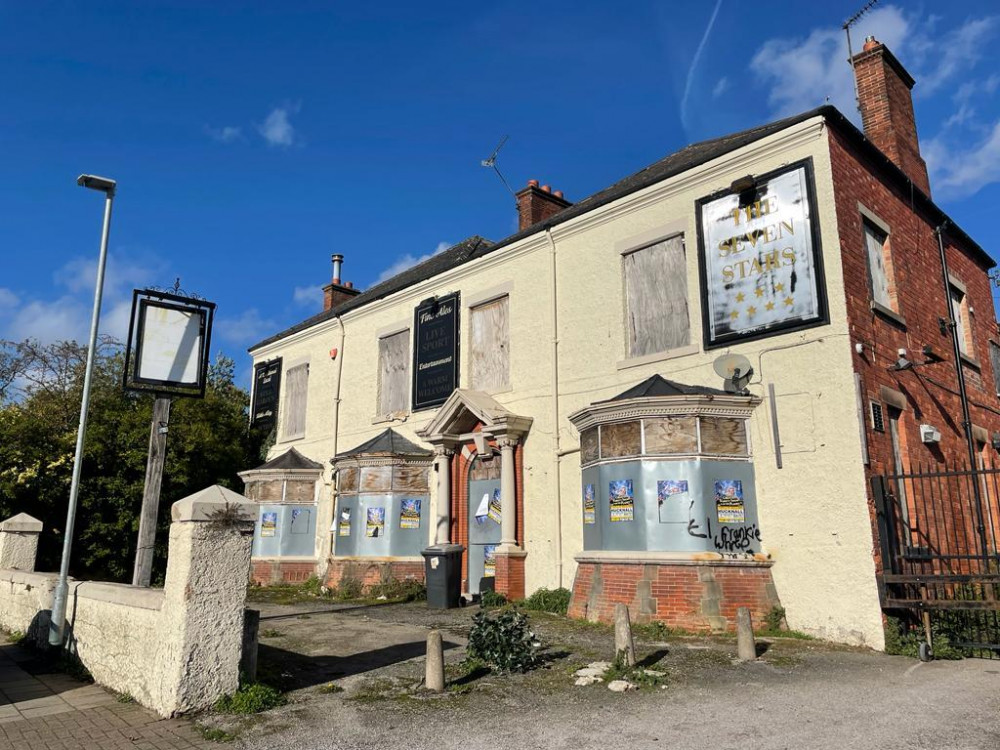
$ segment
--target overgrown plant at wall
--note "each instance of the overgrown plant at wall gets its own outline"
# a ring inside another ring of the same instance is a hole
[[[43,346],[31,340],[18,343],[0,340],[0,519],[25,511],[43,521],[37,570],[58,569],[70,486],[87,348],[70,341]],[[148,448],[153,397],[122,391],[123,347],[117,342],[104,338],[96,354],[71,571],[77,577],[130,581],[132,571]],[[251,435],[248,429],[249,394],[234,383],[234,361],[220,355],[210,367],[205,399],[176,399],[172,405],[160,505],[153,580],[163,580],[171,503],[216,483],[240,492],[243,488],[236,472],[258,465],[261,436]]]
[[[546,588],[537,589],[531,596],[517,603],[526,610],[541,611],[563,615],[567,613],[572,594],[567,588],[559,588],[551,590]]]

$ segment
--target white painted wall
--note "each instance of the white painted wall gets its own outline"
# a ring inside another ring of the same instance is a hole
[[[556,247],[559,331],[552,330],[551,244],[544,232],[344,315],[339,436],[331,433],[337,366],[328,353],[340,335],[333,320],[253,351],[255,362],[282,355],[285,368],[310,361],[309,402],[305,438],[277,443],[272,456],[292,446],[321,463],[392,426],[410,439],[432,418],[433,410],[388,423],[376,421],[378,335],[412,325],[413,310],[421,299],[458,290],[462,294],[461,348],[468,352],[469,305],[502,288],[510,292],[510,388],[492,395],[509,410],[535,419],[524,447],[526,590],[572,584],[576,555],[582,548],[579,456],[569,455],[558,462],[562,514],[556,512],[556,428],[563,451],[579,445],[577,432],[565,417],[589,403],[611,397],[655,373],[686,383],[722,386],[710,365],[725,350],[702,350],[695,201],[729,186],[735,178],[763,173],[811,156],[813,163],[831,324],[734,346],[732,350],[748,357],[756,369],[751,391],[765,399],[750,422],[764,552],[774,557],[773,575],[791,627],[833,640],[882,648],[883,639],[861,453],[827,134],[822,118],[816,118],[552,228],[551,239]],[[685,234],[692,344],[665,357],[627,362],[621,252],[631,241],[638,245],[656,235],[680,230]],[[766,384],[774,383],[785,468],[776,469]],[[553,339],[558,338],[558,425],[553,424]],[[468,357],[462,359],[461,384],[469,383]],[[328,485],[321,500],[329,510],[332,495]]]

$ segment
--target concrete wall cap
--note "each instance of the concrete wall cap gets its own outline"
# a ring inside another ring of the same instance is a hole
[[[218,485],[214,485],[174,503],[171,510],[171,517],[173,522],[210,521],[216,520],[220,515],[229,514],[228,519],[235,522],[255,522],[258,505],[244,496]]]
[[[43,523],[37,519],[25,513],[20,513],[0,522],[0,532],[39,533],[43,530]]]

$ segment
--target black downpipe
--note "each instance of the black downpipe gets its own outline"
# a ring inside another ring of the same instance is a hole
[[[961,351],[951,298],[951,284],[943,238],[943,231],[948,222],[946,221],[934,229],[937,236],[942,271],[949,330],[951,334],[953,353],[962,410],[962,424],[965,435],[970,467],[978,533],[981,546],[981,553],[986,566],[981,573],[988,574],[990,561],[986,537],[978,468],[964,372],[961,356]]]

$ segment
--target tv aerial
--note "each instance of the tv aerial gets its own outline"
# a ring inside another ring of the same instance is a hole
[[[713,366],[715,373],[724,379],[724,391],[739,395],[750,395],[747,386],[753,374],[753,369],[750,362],[745,356],[738,354],[727,354],[719,357],[714,361]]]
[[[516,198],[515,194],[497,166],[497,158],[499,153],[509,138],[509,135],[504,135],[492,153],[489,158],[481,161],[481,166],[487,168],[492,168],[496,173],[509,192]]]

